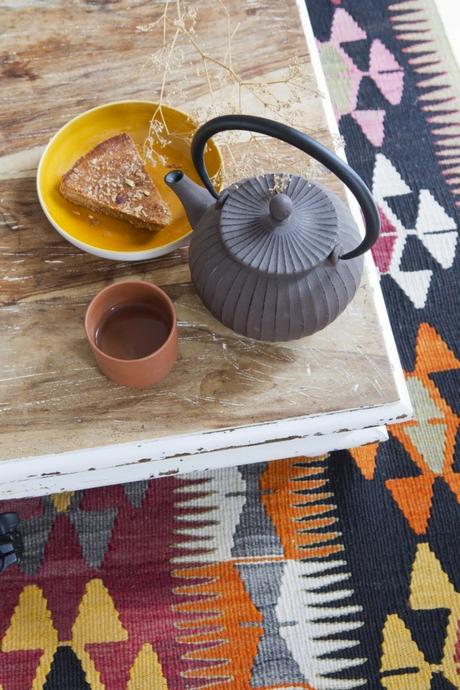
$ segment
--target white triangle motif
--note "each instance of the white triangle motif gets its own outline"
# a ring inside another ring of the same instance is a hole
[[[416,308],[420,309],[424,308],[427,298],[428,291],[432,275],[432,270],[420,270],[411,272],[399,271],[395,271],[391,273],[392,277],[411,300]]]
[[[446,424],[440,424],[436,425],[427,425],[412,427],[408,427],[406,430],[412,442],[423,457],[425,461],[432,471],[436,473],[441,473],[443,469],[447,426]]]
[[[419,203],[416,227],[418,234],[431,233],[449,230],[456,230],[456,223],[445,211],[432,195],[429,190],[421,189],[419,196]]]
[[[386,158],[382,153],[377,154],[373,174],[373,194],[377,200],[399,195],[408,194],[412,191],[395,168],[389,159]]]
[[[430,396],[427,390],[421,381],[415,376],[410,376],[406,381],[412,403],[413,403],[415,415],[415,419],[421,424],[426,424],[429,420],[438,419],[444,419],[444,413],[435,403]]]
[[[426,234],[420,237],[420,239],[431,254],[439,263],[444,269],[450,268],[453,264],[456,252],[456,248],[458,235],[456,231],[449,231],[451,232],[441,233]]]

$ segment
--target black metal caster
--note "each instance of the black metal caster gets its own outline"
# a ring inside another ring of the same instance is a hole
[[[19,523],[18,517],[16,513],[11,512],[0,514],[0,574],[10,566],[19,563],[23,550],[22,538],[17,528]]]

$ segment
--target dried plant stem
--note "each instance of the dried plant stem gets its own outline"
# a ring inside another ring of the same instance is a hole
[[[233,25],[231,13],[223,0],[215,0],[225,18],[225,38],[223,55],[215,54],[209,47],[209,36],[200,30],[199,14],[205,4],[197,0],[165,0],[161,15],[151,23],[138,29],[142,31],[153,31],[161,24],[161,45],[151,57],[152,63],[161,76],[157,103],[144,148],[147,156],[153,164],[159,161],[164,162],[162,152],[176,135],[189,140],[189,135],[170,132],[163,110],[165,99],[172,105],[171,96],[179,97],[182,104],[186,99],[187,86],[183,83],[190,78],[190,70],[195,68],[195,77],[200,77],[206,90],[205,104],[191,109],[191,120],[201,122],[213,116],[244,111],[250,113],[250,102],[259,104],[256,114],[265,114],[295,127],[301,127],[303,123],[300,106],[305,90],[305,77],[296,59],[291,60],[285,76],[281,74],[279,78],[249,80],[240,75],[235,65],[233,44],[240,24]],[[226,155],[226,172],[231,177],[243,177],[256,167],[259,160],[262,165],[272,164],[275,170],[283,165],[283,154],[272,144],[267,144],[265,139],[250,133],[244,147],[240,147],[237,154],[234,144],[239,139],[235,133],[226,133],[223,143],[219,142]],[[193,58],[191,62],[189,56],[191,50]]]

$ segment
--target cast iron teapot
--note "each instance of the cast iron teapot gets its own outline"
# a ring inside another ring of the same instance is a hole
[[[372,246],[378,237],[380,225],[378,212],[368,189],[360,177],[344,162],[321,144],[294,128],[260,117],[236,115],[213,118],[196,131],[191,146],[192,160],[205,187],[197,185],[181,171],[170,171],[164,180],[181,200],[192,228],[189,257],[192,280],[199,295],[212,314],[226,326],[243,335],[263,341],[286,341],[309,335],[327,326],[343,311],[354,296],[361,280],[363,265],[362,254]],[[208,138],[227,130],[245,130],[275,137],[294,146],[310,155],[337,175],[350,189],[360,204],[364,216],[366,232],[363,240],[348,207],[334,194],[322,186],[297,175],[265,174],[238,182],[219,193],[214,188],[205,168],[204,153]],[[286,179],[281,191],[279,179]]]

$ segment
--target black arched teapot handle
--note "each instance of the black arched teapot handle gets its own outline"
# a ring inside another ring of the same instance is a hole
[[[217,117],[212,119],[200,127],[196,132],[192,140],[191,149],[192,160],[199,175],[206,188],[215,198],[219,196],[208,175],[204,160],[204,154],[207,141],[217,133],[230,130],[244,130],[274,137],[296,147],[314,158],[334,173],[350,190],[358,201],[364,216],[366,232],[363,240],[359,246],[340,257],[342,259],[350,259],[361,255],[373,245],[379,236],[380,226],[380,220],[378,212],[370,191],[357,173],[337,156],[324,146],[299,130],[272,120],[255,116],[235,114]]]

